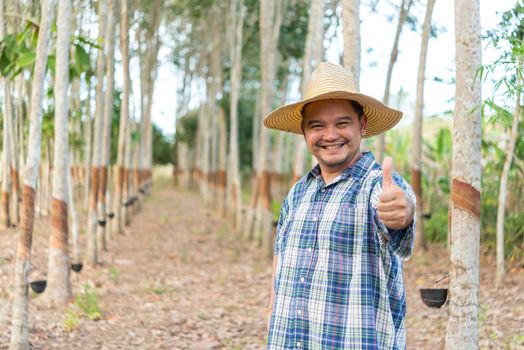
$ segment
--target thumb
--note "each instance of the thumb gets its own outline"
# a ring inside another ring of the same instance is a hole
[[[394,183],[393,180],[392,174],[393,168],[393,161],[392,157],[386,157],[383,162],[382,168],[383,172],[383,188],[388,188],[392,187]]]

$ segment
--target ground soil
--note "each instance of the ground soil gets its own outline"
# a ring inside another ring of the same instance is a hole
[[[231,230],[227,221],[219,218],[212,208],[206,208],[196,193],[165,185],[153,189],[123,235],[114,236],[107,251],[101,254],[101,265],[94,268],[85,265],[80,274],[72,273],[72,284],[75,295],[96,294],[101,316],[92,321],[73,303],[63,307],[48,307],[44,295],[31,294],[30,311],[30,343],[34,349],[263,349],[266,337],[264,314],[268,298],[271,262],[253,242],[247,242]],[[524,343],[524,269],[517,265],[510,267],[503,289],[494,288],[494,262],[483,257],[481,269],[480,316],[480,348],[523,349]],[[447,306],[437,309],[426,307],[420,299],[418,287],[432,287],[433,281],[447,272],[448,261],[445,247],[432,245],[427,253],[415,256],[405,265],[404,275],[408,301],[407,328],[409,349],[444,349]],[[8,302],[12,288],[14,261],[17,235],[15,229],[0,231],[0,349],[8,349],[10,311]],[[33,245],[33,275],[43,274],[47,266],[48,218],[42,217],[37,220]],[[85,242],[85,234],[81,234],[81,243]],[[92,287],[91,292],[86,292],[87,285]]]

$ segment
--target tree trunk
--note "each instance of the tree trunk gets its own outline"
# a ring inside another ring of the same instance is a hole
[[[121,233],[123,228],[122,219],[122,209],[124,204],[123,200],[124,172],[125,171],[124,164],[126,133],[129,118],[130,88],[129,53],[129,26],[128,1],[122,1],[120,8],[120,48],[122,55],[123,79],[122,98],[119,128],[118,149],[117,158],[116,181],[113,205],[114,218],[112,227],[113,233]]]
[[[87,95],[86,102],[86,111],[84,125],[84,139],[85,143],[84,158],[84,172],[85,176],[84,189],[84,207],[87,211],[89,207],[90,190],[91,184],[91,178],[90,174],[92,155],[92,146],[93,142],[92,133],[92,121],[93,119],[91,115],[91,90],[92,90],[90,81],[88,81],[86,85]]]
[[[260,1],[260,45],[261,59],[261,115],[267,115],[271,109],[273,97],[273,86],[276,69],[275,65],[278,39],[282,17],[282,6],[285,6],[285,2],[277,3],[267,0]],[[270,171],[271,167],[269,155],[270,145],[270,136],[269,129],[261,126],[260,131],[259,160],[257,187],[258,197],[256,204],[254,232],[259,242],[269,254],[272,250],[272,225],[270,176]]]
[[[130,180],[130,169],[132,153],[131,150],[131,129],[132,125],[129,120],[126,128],[126,132],[125,136],[126,138],[125,143],[126,145],[124,155],[124,161],[123,190],[123,197],[126,204],[122,207],[122,213],[121,213],[123,225],[128,227],[130,224],[130,205],[131,201]]]
[[[361,45],[360,34],[360,15],[359,17],[360,0],[342,0],[342,12],[343,30],[344,50],[343,63],[345,67],[351,69],[354,75],[355,83],[358,90],[359,88]]]
[[[10,345],[10,350],[16,350],[29,349],[28,292],[28,274],[31,268],[31,250],[35,208],[35,188],[38,175],[41,151],[42,121],[42,110],[45,74],[47,61],[51,25],[55,0],[43,0],[41,10],[41,19],[37,44],[34,70],[32,82],[31,99],[29,118],[29,132],[27,158],[25,163],[22,202],[21,222],[18,243],[16,253],[15,280],[13,298],[12,323]]]
[[[417,204],[416,205],[416,222],[417,220],[416,230],[415,249],[418,251],[426,251],[427,247],[424,235],[423,211],[424,211],[421,180],[422,158],[422,135],[423,117],[424,95],[425,71],[429,37],[431,30],[431,21],[435,0],[428,0],[427,5],[425,19],[422,28],[422,38],[419,61],[417,80],[417,88],[415,117],[413,133],[412,163],[411,172],[413,189],[416,195]]]
[[[387,74],[383,100],[383,103],[387,105],[389,103],[390,89],[391,80],[394,66],[396,62],[398,55],[398,49],[399,41],[402,29],[405,23],[409,13],[410,8],[414,0],[402,0],[400,7],[400,14],[390,58]],[[385,147],[385,133],[378,135],[377,161],[381,163],[384,157]]]
[[[3,227],[8,229],[11,225],[10,209],[11,183],[11,155],[12,157],[10,126],[11,122],[10,99],[11,94],[10,81],[6,78],[2,78],[0,81],[3,86],[3,100],[4,104],[3,111],[3,130],[2,170],[2,197],[1,201],[2,208],[0,218]],[[4,38],[6,35],[5,4],[2,0],[0,3],[0,37]]]
[[[229,149],[229,163],[227,181],[231,184],[227,187],[231,190],[228,194],[228,208],[234,212],[234,225],[235,229],[240,230],[242,223],[242,197],[238,141],[238,105],[240,85],[242,80],[242,51],[244,16],[244,0],[231,0],[230,16],[232,20],[231,25],[231,31],[235,33],[231,42],[229,54],[232,63],[231,76],[230,109],[230,126]]]
[[[104,50],[103,46],[98,50],[97,63],[97,75],[96,100],[95,123],[93,131],[93,148],[92,159],[90,203],[88,213],[87,238],[88,262],[93,266],[98,264],[98,255],[99,249],[96,235],[98,222],[97,211],[97,207],[100,177],[100,170],[103,134],[103,95],[104,65],[105,61],[104,56]],[[106,33],[107,16],[107,0],[100,0],[99,5],[99,38],[100,42],[104,43],[104,33]]]
[[[361,59],[361,49],[360,26],[360,0],[342,0],[342,11],[343,33],[344,44],[343,57],[343,64],[346,68],[350,68],[353,73],[356,86],[358,91],[360,88],[359,79],[360,81]],[[360,148],[362,152],[370,150],[369,149],[366,139],[362,138],[361,141]]]
[[[455,0],[456,77],[456,100],[453,128],[452,184],[451,241],[450,257],[449,312],[446,336],[446,349],[478,349],[479,263],[480,207],[481,166],[481,115],[479,107],[481,103],[481,83],[477,75],[478,68],[481,64],[481,49],[480,6],[478,0]]]
[[[116,5],[114,0],[108,0],[107,30],[106,35],[107,42],[106,65],[106,86],[103,116],[103,132],[101,152],[101,162],[99,170],[99,185],[97,211],[98,212],[99,224],[97,227],[97,246],[102,250],[107,250],[107,240],[109,225],[107,225],[107,212],[106,214],[107,202],[106,193],[108,190],[108,172],[109,174],[111,124],[113,108],[114,72],[114,55],[115,39]]]
[[[319,62],[324,53],[322,42],[324,37],[323,30],[324,6],[323,0],[312,0],[308,25],[308,31],[306,39],[306,44],[303,65],[303,71],[301,85],[302,96],[306,95],[306,90],[313,70]],[[303,135],[295,135],[295,154],[293,166],[293,172],[291,181],[292,185],[304,175],[306,165],[307,149]]]
[[[70,281],[70,267],[68,249],[68,209],[67,204],[68,198],[67,179],[70,172],[68,158],[69,153],[68,136],[68,98],[69,76],[69,58],[71,5],[70,0],[58,0],[56,59],[56,73],[54,89],[55,101],[54,149],[51,217],[51,232],[49,250],[48,278],[46,292],[47,299],[53,304],[63,304],[70,300],[72,296]]]
[[[497,252],[496,257],[496,281],[497,287],[501,287],[505,276],[504,247],[504,225],[507,187],[510,168],[513,160],[514,151],[519,132],[518,131],[521,109],[521,91],[517,88],[515,100],[516,101],[512,124],[509,137],[510,138],[506,146],[506,155],[501,176],[499,191],[496,230],[496,247]],[[516,87],[520,87],[522,83],[520,75],[516,73],[517,81]],[[520,69],[522,69],[522,63],[520,59],[518,63]]]

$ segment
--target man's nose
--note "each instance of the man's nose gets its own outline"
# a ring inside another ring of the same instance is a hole
[[[339,136],[335,126],[327,126],[324,131],[323,139],[327,141],[335,140],[338,139],[338,135]]]

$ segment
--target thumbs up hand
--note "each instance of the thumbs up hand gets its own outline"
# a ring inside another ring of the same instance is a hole
[[[393,159],[390,157],[385,157],[382,168],[383,170],[383,180],[382,191],[379,197],[378,214],[379,217],[386,227],[392,229],[402,229],[407,227],[413,221],[414,211],[415,211],[414,204],[401,188],[395,184],[392,174],[393,170]]]

